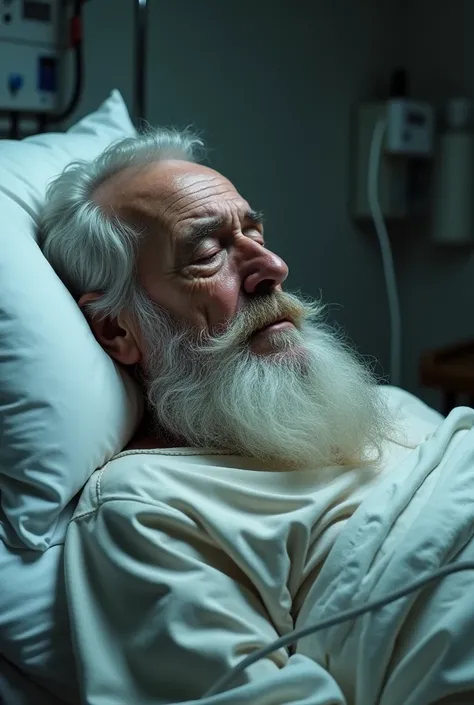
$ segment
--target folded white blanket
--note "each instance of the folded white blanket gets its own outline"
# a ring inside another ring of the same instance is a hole
[[[449,563],[474,560],[474,410],[458,408],[454,411],[435,433],[398,467],[367,499],[346,526],[311,590],[296,623],[298,627],[379,598]],[[323,663],[346,695],[347,700],[335,701],[367,705],[428,705],[441,701],[455,705],[462,702],[474,703],[474,572],[459,572],[431,585],[420,593],[410,595],[379,610],[304,640],[298,644],[298,653]],[[468,699],[461,699],[459,693],[469,693]]]

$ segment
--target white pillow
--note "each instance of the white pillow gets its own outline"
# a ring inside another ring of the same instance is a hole
[[[98,111],[86,117],[64,134],[43,134],[21,141],[0,141],[0,491],[1,495],[0,538],[11,543],[44,551],[51,542],[60,514],[95,470],[126,445],[138,423],[141,410],[139,394],[128,375],[119,370],[96,342],[82,313],[44,257],[35,241],[37,220],[48,182],[75,159],[92,159],[117,139],[136,134],[121,95],[115,90]]]
[[[79,702],[79,687],[76,672],[66,602],[64,579],[64,545],[53,545],[43,552],[24,549],[10,549],[0,541],[0,570],[2,578],[0,585],[0,703],[16,704],[22,702],[38,705],[42,702],[50,705],[57,702],[52,693],[63,703]],[[9,692],[12,686],[9,682],[10,669],[2,662],[2,655],[20,677],[22,673],[41,687],[28,685],[28,681],[21,683],[20,692],[29,694],[29,698],[9,697]]]

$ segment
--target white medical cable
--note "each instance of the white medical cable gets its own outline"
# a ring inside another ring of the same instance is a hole
[[[228,673],[217,681],[201,698],[211,697],[227,689],[236,676],[261,659],[266,657],[278,650],[289,646],[307,636],[358,617],[368,612],[373,611],[423,588],[430,583],[441,579],[453,573],[468,570],[474,571],[474,561],[448,565],[413,582],[407,586],[392,592],[383,597],[368,603],[366,605],[348,610],[339,615],[322,621],[314,625],[293,631],[249,655],[240,662]]]
[[[367,185],[369,206],[380,246],[382,258],[388,301],[391,331],[390,336],[390,381],[393,386],[400,386],[401,374],[401,316],[393,256],[389,237],[380,204],[378,192],[379,170],[386,127],[386,119],[381,119],[376,123],[372,137],[369,156],[368,179]]]

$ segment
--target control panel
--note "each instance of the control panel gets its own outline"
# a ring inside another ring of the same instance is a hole
[[[0,110],[48,112],[57,108],[58,73],[59,8],[61,0],[0,0]]]

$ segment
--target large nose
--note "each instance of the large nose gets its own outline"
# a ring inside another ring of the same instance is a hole
[[[242,265],[243,269],[243,288],[246,294],[251,296],[268,294],[279,288],[288,276],[288,267],[284,261],[278,256],[255,241],[248,241],[246,244],[246,255]]]

